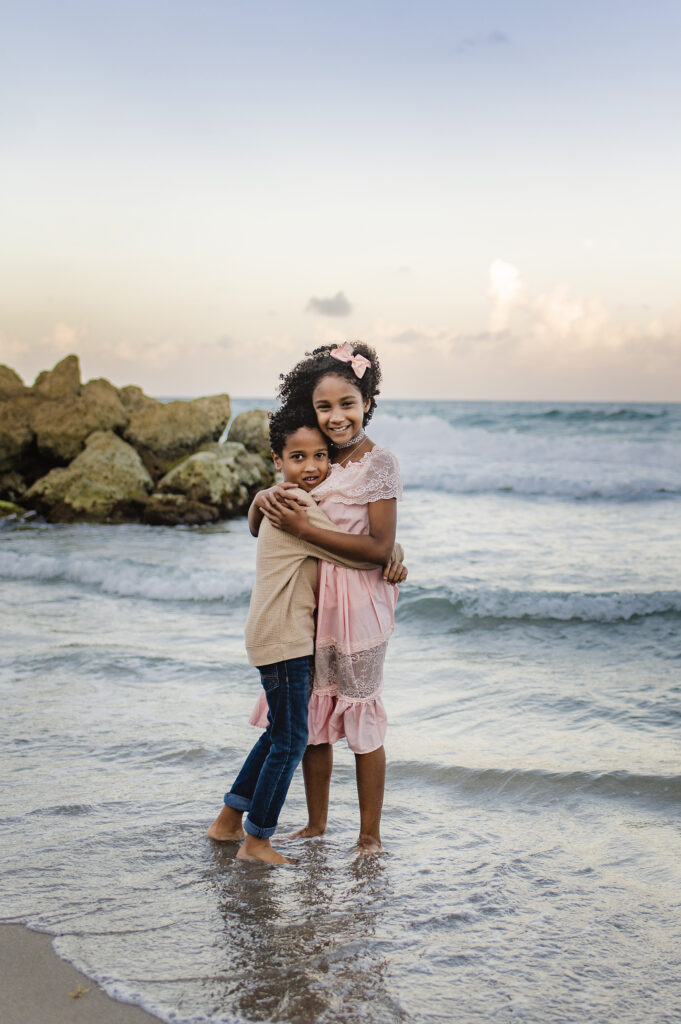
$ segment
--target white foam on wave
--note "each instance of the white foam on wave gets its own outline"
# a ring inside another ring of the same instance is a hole
[[[430,592],[422,589],[411,595],[406,589],[398,605],[398,618],[401,611],[408,618],[425,616],[432,620],[439,613],[444,617],[459,616],[470,619],[585,621],[584,622],[613,623],[659,614],[681,614],[681,591],[657,591],[646,593],[609,592],[599,593],[579,592],[513,591],[504,589],[463,591],[447,594],[440,590]]]
[[[250,594],[252,579],[245,574],[241,576],[231,568],[228,572],[199,566],[186,570],[175,567],[164,567],[133,564],[122,560],[90,559],[71,555],[57,556],[37,554],[21,554],[8,551],[0,553],[0,576],[7,579],[67,582],[95,588],[102,593],[126,597],[137,597],[160,601],[244,601]]]
[[[478,427],[455,427],[441,417],[428,415],[410,418],[380,413],[371,424],[371,436],[378,443],[391,449],[399,458],[405,485],[455,493],[510,492],[525,495],[633,500],[669,494],[681,496],[681,464],[676,443],[668,439],[645,440],[593,434],[566,434],[557,436],[541,432],[493,431]]]

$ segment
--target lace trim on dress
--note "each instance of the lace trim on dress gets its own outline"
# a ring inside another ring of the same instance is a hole
[[[349,654],[342,653],[334,646],[319,648],[315,654],[316,677],[324,679],[324,686],[313,690],[317,694],[329,694],[349,702],[367,702],[376,698],[382,689],[383,679],[383,666],[388,640],[369,650],[364,650]]]
[[[402,499],[402,485],[398,461],[391,451],[376,445],[358,461],[349,463],[344,466],[332,464],[326,479],[314,490],[313,496],[316,500],[328,496],[344,504],[366,504],[375,501],[393,498]]]
[[[340,653],[349,655],[362,651],[366,651],[387,643],[394,630],[394,625],[390,625],[390,627],[380,634],[373,637],[364,637],[360,640],[350,641],[346,639],[340,640],[336,637],[328,635],[324,635],[323,639],[316,641],[316,652],[322,648],[335,647]]]

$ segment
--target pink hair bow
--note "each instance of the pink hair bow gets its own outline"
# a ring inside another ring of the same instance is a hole
[[[371,366],[371,362],[360,354],[354,352],[350,343],[346,342],[341,346],[330,351],[330,355],[337,360],[350,363],[355,374],[358,378],[362,378],[367,368]]]

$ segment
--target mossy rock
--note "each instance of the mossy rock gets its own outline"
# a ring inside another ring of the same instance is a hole
[[[26,509],[11,502],[4,501],[0,500],[0,518],[5,518],[15,516],[18,518],[22,518],[28,514]]]
[[[211,524],[217,521],[221,517],[218,508],[212,505],[192,499],[183,494],[175,493],[153,493],[146,504],[143,515],[143,520],[146,524],[154,526],[199,526]]]
[[[227,438],[228,442],[237,442],[243,444],[248,451],[259,455],[266,459],[270,458],[269,427],[269,417],[266,410],[256,409],[243,412],[237,415],[230,426]]]
[[[148,471],[155,480],[166,475],[171,465],[177,466],[179,461],[195,452],[205,443],[217,440],[222,434],[231,414],[229,395],[215,395],[190,401],[180,400],[139,409],[131,414],[129,423],[122,435],[139,453]]]
[[[139,520],[148,494],[152,488],[152,481],[136,451],[112,432],[97,431],[87,439],[86,447],[68,467],[54,469],[34,483],[22,500],[47,517],[50,522],[123,522]]]

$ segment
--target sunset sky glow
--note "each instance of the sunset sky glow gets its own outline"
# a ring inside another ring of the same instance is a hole
[[[0,64],[0,182],[4,199],[0,251],[0,358],[28,380],[70,351],[80,354],[84,377],[107,376],[117,384],[138,383],[154,394],[270,395],[278,376],[315,343],[361,338],[377,346],[385,371],[384,394],[397,398],[597,400],[681,400],[681,135],[677,123],[681,100],[681,6],[668,0],[645,5],[628,0],[553,2],[320,2],[240,0],[26,0],[3,5],[3,58]]]

